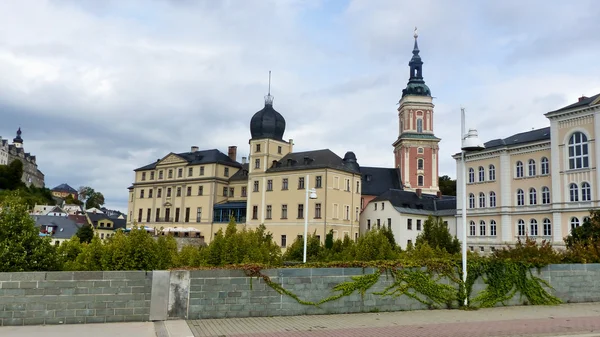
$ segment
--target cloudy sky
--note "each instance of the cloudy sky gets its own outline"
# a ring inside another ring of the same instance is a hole
[[[169,153],[188,151],[191,145],[226,152],[229,145],[238,145],[238,157],[248,155],[249,118],[264,105],[269,70],[273,70],[272,93],[275,97],[274,107],[287,119],[286,139],[293,137],[296,151],[329,148],[341,156],[352,149],[363,166],[393,166],[392,144],[398,135],[397,104],[408,78],[414,27],[418,25],[425,80],[435,97],[435,134],[442,139],[440,173],[456,177],[452,154],[458,151],[460,134],[459,117],[461,104],[467,109],[469,127],[477,127],[482,138],[487,140],[549,125],[543,114],[573,102],[580,96],[600,93],[600,8],[594,0],[445,1],[359,0],[21,0],[0,2],[0,136],[12,139],[18,126],[22,127],[26,150],[36,155],[49,187],[65,182],[73,186],[88,185],[104,193],[108,207],[127,210],[127,188],[133,180],[133,170]]]

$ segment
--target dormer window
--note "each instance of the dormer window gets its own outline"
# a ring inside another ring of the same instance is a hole
[[[372,175],[368,174],[365,176],[365,180],[368,182],[370,182],[372,179]]]

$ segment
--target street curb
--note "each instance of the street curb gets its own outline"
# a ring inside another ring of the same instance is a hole
[[[154,322],[154,326],[157,337],[194,337],[194,336],[186,321],[184,320],[170,320],[168,321],[158,321]]]

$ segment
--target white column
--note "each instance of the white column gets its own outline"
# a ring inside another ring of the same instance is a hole
[[[432,148],[432,168],[431,173],[432,171],[431,182],[431,188],[435,190],[436,189],[437,189],[438,182],[437,177],[438,177],[437,168],[437,157],[436,152],[435,154],[436,149]]]
[[[561,142],[559,139],[559,122],[555,119],[550,121],[550,136],[551,146],[550,171],[552,183],[551,187],[552,215],[552,220],[553,242],[560,242],[563,240],[562,221],[560,208],[563,201],[563,186],[562,182],[564,177],[560,172],[560,164],[563,158],[559,146]]]
[[[261,220],[260,224],[263,224],[265,220],[266,204],[265,206],[266,200],[266,187],[267,189],[266,182],[266,177],[263,177],[262,180],[261,193],[262,197],[260,209],[260,218]]]
[[[600,188],[598,188],[598,184],[600,184],[600,170],[598,167],[598,163],[600,163],[600,142],[596,141],[594,143],[595,152],[593,157],[591,163],[590,162],[591,167],[596,167],[596,174],[595,181],[592,185],[592,191],[595,191],[596,201],[600,200]],[[593,116],[594,120],[594,139],[598,139],[600,135],[600,111],[596,111]]]
[[[512,209],[513,203],[512,179],[513,179],[512,170],[512,164],[508,152],[504,152],[500,154],[500,167],[496,169],[497,178],[499,175],[500,181],[500,208],[502,212],[510,214]],[[511,215],[502,216],[500,225],[502,242],[513,241],[514,235],[514,226]]]

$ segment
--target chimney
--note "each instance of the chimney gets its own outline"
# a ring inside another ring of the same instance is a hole
[[[247,158],[248,157],[242,157],[242,164],[246,164]]]
[[[421,198],[422,194],[422,189],[418,188],[420,189],[416,189],[416,193],[418,198]]]
[[[192,146],[191,149],[191,151],[189,152],[193,153],[198,151],[199,149],[200,148],[196,146]]]
[[[442,199],[442,192],[441,191],[437,191],[437,197],[438,199]]]
[[[293,139],[289,139],[289,153],[293,153]]]
[[[589,98],[583,95],[578,99],[578,102],[581,102],[583,100]]]
[[[231,160],[236,161],[237,157],[237,146],[229,146],[228,149],[228,155]]]

